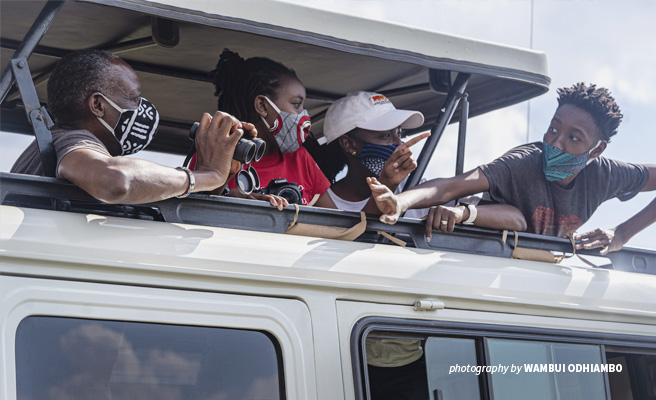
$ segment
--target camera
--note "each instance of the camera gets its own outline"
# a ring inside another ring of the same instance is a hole
[[[284,198],[291,204],[295,203],[302,205],[302,192],[297,183],[289,182],[283,178],[278,178],[270,181],[266,188],[261,189],[259,193],[266,194],[270,194],[280,196]]]
[[[235,148],[233,159],[242,163],[242,164],[246,164],[259,161],[265,152],[266,147],[266,143],[261,139],[245,134],[239,140]],[[199,122],[195,122],[190,129],[189,136],[191,140],[195,142],[195,137],[199,126]]]

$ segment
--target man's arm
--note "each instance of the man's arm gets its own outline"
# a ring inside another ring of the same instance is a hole
[[[161,200],[185,193],[189,185],[188,177],[185,172],[140,159],[121,157],[110,157],[92,150],[77,149],[64,156],[59,165],[58,174],[81,188],[97,199],[108,203],[135,204],[147,203]],[[229,175],[232,157],[236,143],[243,134],[242,124],[233,117],[224,113],[218,112],[212,117],[205,113],[201,119],[197,137],[198,165],[194,173],[196,181],[195,191],[211,191],[224,184]],[[245,124],[244,129],[255,129],[251,124]]]
[[[374,178],[366,178],[379,211],[382,213],[380,220],[385,223],[394,224],[403,213],[409,209],[426,208],[435,205],[440,205],[465,196],[489,190],[489,181],[480,168],[475,169],[451,178],[439,178],[428,181],[416,187],[396,195]]]
[[[656,222],[656,199],[655,199],[638,213],[623,223],[612,229],[606,229],[600,228],[575,237],[576,240],[582,240],[576,246],[577,249],[585,249],[602,248],[599,254],[604,255],[610,252],[619,250],[634,236],[639,232]],[[647,165],[649,173],[649,177],[641,191],[651,191],[656,190],[656,165]]]
[[[486,204],[477,207],[477,215],[472,225],[492,229],[518,231],[525,231],[527,227],[526,221],[520,210],[513,206],[504,204]],[[435,229],[445,232],[450,232],[454,230],[455,224],[465,221],[470,217],[470,210],[465,206],[460,205],[455,207],[439,206],[434,206],[430,208],[426,220],[426,238],[429,242],[432,237],[432,230]]]

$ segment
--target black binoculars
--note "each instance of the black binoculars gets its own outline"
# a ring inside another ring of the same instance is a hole
[[[243,164],[247,164],[255,161],[259,161],[263,155],[266,147],[265,142],[260,139],[251,137],[250,135],[244,135],[238,142],[233,155],[233,159]],[[260,184],[259,177],[255,169],[251,165],[249,167],[238,172],[235,177],[237,189],[244,195],[248,195],[259,188]],[[193,155],[196,151],[195,138],[200,123],[196,122],[190,127],[189,137],[192,141],[192,145],[186,158],[183,165],[188,166]]]
[[[266,148],[266,143],[260,139],[246,134],[238,141],[233,155],[233,159],[242,163],[243,164],[259,161],[263,155]],[[195,137],[199,126],[199,122],[195,122],[190,129],[189,136],[192,141],[195,141]]]

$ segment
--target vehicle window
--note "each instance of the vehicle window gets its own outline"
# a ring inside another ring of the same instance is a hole
[[[424,400],[428,398],[428,390],[426,372],[426,365],[422,343],[421,339],[373,333],[366,341],[366,352],[367,372],[369,384],[368,391],[370,400],[395,399]]]
[[[606,398],[603,372],[589,372],[602,364],[601,346],[596,345],[544,342],[522,340],[488,339],[489,365],[511,366],[511,370],[505,374],[499,373],[491,374],[491,385],[494,398],[509,400],[524,400],[530,392],[532,400],[545,400],[558,399],[562,400],[601,399]],[[521,373],[513,373],[512,366],[522,367]],[[582,370],[577,373],[577,366]]]
[[[426,342],[426,359],[429,388],[431,399],[439,400],[446,399],[477,400],[481,399],[480,382],[480,373],[465,372],[468,366],[478,366],[476,344],[474,339],[453,338],[445,337],[429,337]],[[455,369],[464,367],[464,371]]]
[[[634,400],[643,399],[656,399],[656,350],[649,354],[642,354],[634,352],[607,350],[606,359],[609,364],[621,365],[623,370],[608,374],[610,390],[612,399]]]
[[[280,350],[269,334],[257,331],[206,327],[35,316],[23,319],[16,332],[16,356],[17,394],[19,399],[141,399],[191,400],[196,399],[239,399],[270,400],[284,398]]]
[[[477,335],[472,332],[448,336],[441,332],[432,336],[428,330],[414,332],[404,327],[399,330],[371,330],[365,339],[365,369],[362,398],[377,400],[381,399],[444,400],[452,399],[467,400],[496,399],[513,400],[526,399],[529,393],[531,400],[567,400],[590,399],[635,400],[656,400],[656,350],[648,347],[621,347],[588,341],[581,343],[562,342],[563,336],[553,338],[560,341],[534,340],[528,335],[510,333],[514,336],[500,338],[493,335]]]

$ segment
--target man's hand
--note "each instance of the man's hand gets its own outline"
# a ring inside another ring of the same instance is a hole
[[[449,207],[440,205],[430,207],[426,217],[425,232],[427,242],[432,239],[432,229],[438,229],[445,233],[453,231],[455,224],[462,222],[465,218],[465,212],[468,212],[467,208],[463,206]]]
[[[587,250],[601,247],[600,255],[605,255],[611,252],[620,250],[627,241],[623,240],[619,234],[616,234],[616,229],[603,229],[599,228],[599,229],[576,236],[574,240],[581,240],[581,243],[576,243],[576,249],[585,249]]]
[[[244,130],[255,131],[255,127],[249,123],[242,123],[230,115],[219,111],[212,116],[206,113],[201,118],[196,138],[197,162],[195,171],[202,172],[210,172],[215,174],[215,187],[219,187],[225,184],[229,177],[233,166],[232,158],[237,143],[244,133]]]
[[[412,155],[412,153],[409,148],[424,139],[430,136],[430,132],[426,132],[417,136],[398,146],[394,152],[386,162],[383,167],[380,177],[378,178],[381,183],[387,186],[392,190],[395,190],[402,181],[418,166]]]
[[[372,192],[372,196],[379,210],[382,214],[379,218],[381,222],[389,224],[395,224],[404,210],[401,210],[401,205],[399,204],[398,197],[386,186],[380,183],[376,178],[368,177],[366,180]]]

